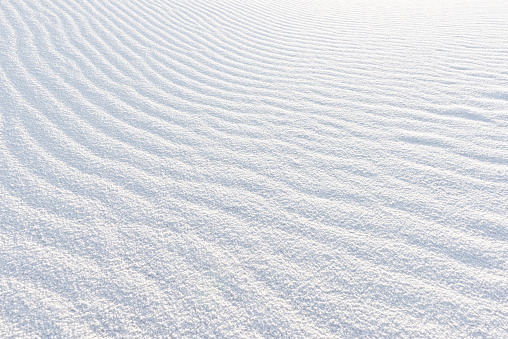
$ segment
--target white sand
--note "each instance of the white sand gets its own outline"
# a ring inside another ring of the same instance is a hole
[[[325,0],[0,0],[0,338],[103,338],[351,338],[361,337],[508,338],[508,1]]]

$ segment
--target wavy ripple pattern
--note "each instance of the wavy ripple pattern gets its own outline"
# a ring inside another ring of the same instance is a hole
[[[0,337],[119,338],[163,337],[236,338],[467,337],[500,338],[508,336],[508,34],[508,3],[504,1],[322,0],[256,1],[208,0],[0,0],[0,327]]]

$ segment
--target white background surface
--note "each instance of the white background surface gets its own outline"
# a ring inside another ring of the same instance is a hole
[[[502,338],[508,335],[508,1],[222,1],[0,0],[0,337],[91,337],[302,338],[369,337]]]

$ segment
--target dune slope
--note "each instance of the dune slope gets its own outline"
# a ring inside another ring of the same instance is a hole
[[[234,338],[471,337],[508,338],[508,1],[329,0],[187,0],[0,0],[0,337],[121,338],[159,337]]]

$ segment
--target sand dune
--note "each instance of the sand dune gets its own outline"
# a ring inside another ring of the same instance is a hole
[[[363,337],[508,338],[508,1],[317,0],[256,1],[164,0],[0,0],[0,337],[116,338],[350,338]]]

